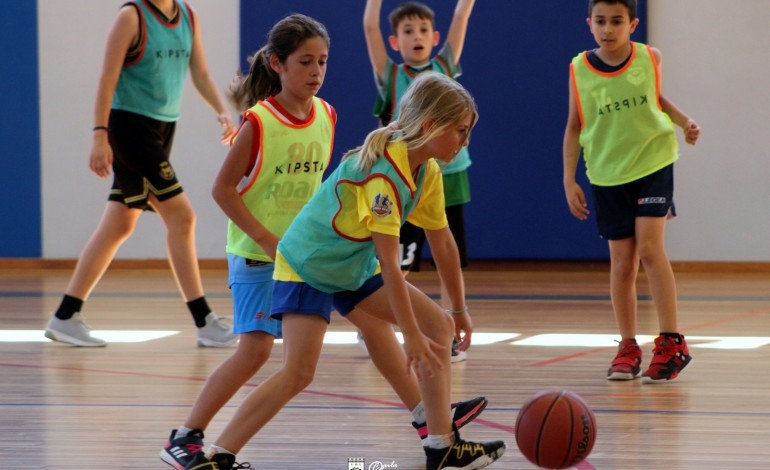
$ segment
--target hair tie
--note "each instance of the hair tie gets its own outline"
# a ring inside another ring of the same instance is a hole
[[[392,130],[399,130],[399,122],[397,121],[393,121],[387,126]]]

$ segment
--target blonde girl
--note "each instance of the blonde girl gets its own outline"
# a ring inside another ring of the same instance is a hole
[[[453,79],[434,73],[420,74],[400,102],[399,123],[370,132],[361,148],[348,153],[342,162],[300,212],[277,245],[271,316],[283,320],[284,356],[281,368],[248,395],[215,443],[207,452],[200,452],[187,468],[204,469],[230,468],[239,452],[289,401],[312,382],[332,308],[348,318],[370,316],[399,326],[404,336],[406,359],[403,372],[416,374],[427,417],[428,435],[425,448],[428,470],[447,468],[484,468],[505,453],[504,442],[475,443],[461,440],[449,412],[451,385],[450,348],[454,333],[466,344],[471,342],[472,323],[464,301],[464,287],[457,249],[446,220],[440,170],[434,158],[448,162],[465,145],[478,116],[472,96]],[[458,313],[453,319],[440,306],[405,280],[400,271],[399,230],[406,218],[425,229],[440,275],[452,294],[452,309]],[[367,337],[369,350],[378,349],[378,339]]]

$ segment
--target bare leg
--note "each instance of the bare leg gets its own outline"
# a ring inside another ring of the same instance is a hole
[[[195,229],[196,217],[189,200],[185,194],[181,193],[173,198],[160,202],[153,200],[153,205],[164,222],[167,232],[167,250],[171,267],[181,293],[185,301],[191,301],[204,296],[197,255],[195,240]]]
[[[259,430],[266,424],[295,396],[312,382],[323,344],[323,340],[328,324],[322,317],[315,315],[293,314],[284,314],[282,327],[284,344],[284,355],[282,367],[247,396],[214,444],[237,454]]]
[[[647,275],[652,297],[656,307],[659,321],[660,332],[678,332],[677,317],[677,294],[675,277],[665,249],[664,236],[666,221],[666,217],[638,217],[636,220],[637,248],[641,261]]]
[[[639,259],[636,253],[636,239],[632,237],[626,239],[609,241],[611,261],[610,289],[614,313],[621,338],[635,338],[637,330],[637,299],[636,280],[638,272]]]
[[[131,235],[142,212],[140,209],[131,209],[121,203],[113,201],[108,201],[99,224],[84,248],[79,258],[74,272],[64,293],[82,300],[86,300],[114,258],[119,248]]]
[[[208,378],[183,426],[193,429],[205,430],[216,414],[236,393],[246,382],[254,376],[269,358],[274,344],[274,336],[259,331],[241,334],[237,350],[216,369]]]
[[[435,371],[433,378],[423,373],[423,380],[418,382],[427,418],[429,434],[438,435],[445,435],[452,432],[452,420],[450,415],[451,377],[450,356],[453,331],[453,321],[441,308],[438,304],[414,287],[408,284],[410,298],[421,332],[446,348],[441,354],[443,369]],[[358,304],[358,308],[363,311],[383,320],[395,323],[395,319],[389,308],[385,290],[381,288]],[[377,349],[377,344],[367,343],[367,348]]]
[[[402,345],[398,342],[391,324],[367,314],[356,308],[345,317],[348,320],[362,332],[370,357],[380,373],[389,383],[406,407],[411,411],[421,402],[420,391],[414,376],[407,370],[406,357]]]

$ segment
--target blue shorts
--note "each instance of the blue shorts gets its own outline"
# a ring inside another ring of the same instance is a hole
[[[299,282],[274,281],[271,316],[279,321],[284,313],[292,313],[318,315],[330,322],[332,308],[336,310],[343,316],[349,314],[357,304],[383,286],[381,273],[369,278],[357,291],[343,291],[332,294],[326,293],[314,288],[307,283]]]
[[[647,176],[625,184],[614,186],[598,186],[592,185],[597,224],[600,236],[608,240],[620,240],[635,236],[635,223],[637,217],[664,217],[676,215],[673,199],[673,163]]]
[[[234,305],[233,322],[234,333],[238,334],[259,331],[281,338],[282,334],[280,321],[270,316],[272,294],[273,288],[273,263],[268,263],[250,260],[233,254],[228,253],[229,278],[228,283],[231,290]]]

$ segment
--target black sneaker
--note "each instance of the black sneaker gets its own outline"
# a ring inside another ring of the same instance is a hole
[[[493,463],[505,453],[506,445],[503,441],[496,441],[480,443],[460,440],[459,432],[455,429],[455,441],[451,446],[441,449],[435,449],[424,447],[426,458],[426,470],[463,470],[482,469]]]
[[[204,436],[203,432],[199,429],[195,429],[188,432],[187,436],[177,437],[177,429],[171,431],[169,439],[160,453],[161,460],[178,470],[184,470],[186,465],[191,461],[194,455],[202,449]]]
[[[239,463],[235,462],[235,456],[231,454],[220,453],[212,455],[211,459],[207,458],[203,452],[199,451],[187,465],[186,470],[220,470],[243,469],[250,469],[252,468],[250,463]]]
[[[488,400],[484,397],[478,397],[464,402],[451,403],[454,425],[459,429],[472,421],[481,414],[488,404]],[[420,423],[412,422],[413,427],[417,430],[421,440],[427,439],[428,434],[427,423]]]

